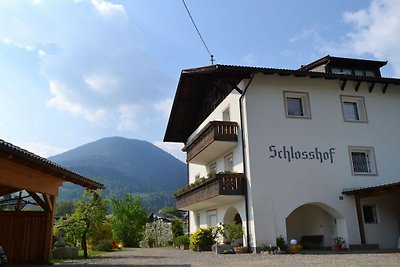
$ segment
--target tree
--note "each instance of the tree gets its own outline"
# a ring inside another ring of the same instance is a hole
[[[61,200],[56,202],[55,212],[55,216],[61,217],[63,216],[67,216],[65,215],[70,214],[74,213],[75,209],[75,206],[73,201],[63,200]]]
[[[118,241],[122,241],[126,247],[139,247],[141,241],[143,237],[145,231],[145,227],[147,220],[147,210],[143,208],[140,202],[140,199],[132,195],[126,194],[121,200],[117,199],[111,199],[112,209],[113,217],[112,215],[111,223],[113,227],[114,236]]]
[[[175,218],[172,219],[171,224],[173,237],[174,239],[178,237],[179,236],[183,236],[184,234],[183,223],[181,219],[175,217]]]
[[[76,205],[76,209],[74,213],[70,215],[67,215],[65,220],[60,220],[56,227],[61,230],[65,231],[65,238],[68,243],[76,242],[78,240],[81,242],[82,248],[84,251],[84,257],[87,258],[88,257],[87,248],[87,241],[89,237],[93,236],[96,232],[101,223],[105,221],[105,217],[107,209],[107,204],[101,197],[101,191],[95,191],[86,189],[84,192],[81,200],[77,201]]]

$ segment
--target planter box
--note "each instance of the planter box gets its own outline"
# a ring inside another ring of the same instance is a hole
[[[213,254],[214,253],[219,254],[223,254],[225,250],[226,251],[233,251],[233,247],[232,245],[218,244],[214,244],[212,247]]]
[[[248,248],[246,247],[233,247],[233,249],[236,255],[237,254],[241,254],[248,253]]]

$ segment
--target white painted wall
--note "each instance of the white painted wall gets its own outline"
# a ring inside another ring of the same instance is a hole
[[[196,214],[200,214],[200,227],[207,228],[205,227],[211,226],[207,224],[207,211],[212,210],[216,210],[217,212],[217,220],[218,224],[223,223],[224,221],[224,217],[229,208],[234,208],[237,210],[241,217],[243,222],[244,231],[245,233],[246,222],[246,218],[245,205],[244,200],[239,201],[233,202],[227,205],[219,205],[200,210],[194,211],[190,211],[190,217],[189,215],[190,223],[190,233],[192,233],[197,229],[195,223],[195,216]]]
[[[350,244],[360,243],[357,217],[353,197],[344,196],[343,200],[339,199],[344,188],[374,185],[393,181],[398,177],[400,153],[400,144],[397,139],[400,134],[400,123],[397,123],[400,112],[400,86],[390,85],[386,94],[382,94],[381,85],[377,84],[372,93],[367,92],[369,84],[362,83],[358,92],[355,92],[353,82],[348,82],[344,91],[340,91],[340,82],[332,80],[289,77],[285,76],[257,74],[246,93],[244,101],[246,156],[248,169],[246,175],[250,178],[249,185],[249,218],[251,227],[254,231],[252,238],[255,245],[274,243],[278,235],[286,236],[286,219],[289,214],[301,205],[315,202],[324,203],[338,221],[336,231]],[[283,159],[270,158],[268,148],[272,145],[279,147],[285,145],[303,151],[311,151],[317,148],[324,152],[335,147],[334,163],[313,160],[296,160],[289,162]],[[377,176],[352,175],[348,150],[348,146],[370,146],[374,147],[378,172]],[[312,119],[285,118],[283,91],[291,91],[308,92]],[[369,123],[358,123],[344,122],[341,108],[340,95],[364,96]]]
[[[396,196],[383,196],[379,197],[367,198],[361,199],[361,204],[373,204],[376,206],[378,218],[378,223],[376,224],[364,223],[366,243],[373,244],[379,244],[381,248],[387,249],[388,248],[397,248],[397,243],[400,237],[400,197]]]
[[[208,171],[207,167],[211,164],[215,162],[217,163],[217,172],[221,172],[224,171],[224,157],[230,153],[233,153],[234,168],[234,172],[243,172],[243,159],[242,155],[241,134],[240,121],[239,100],[240,94],[235,90],[233,90],[230,95],[227,96],[194,132],[188,139],[188,142],[194,138],[210,121],[223,121],[222,115],[224,110],[229,107],[230,111],[230,120],[239,123],[238,136],[238,142],[236,146],[230,151],[224,151],[214,159],[209,162],[205,165],[201,165],[189,163],[189,181],[190,183],[194,182],[196,174],[200,174],[200,177],[207,177]]]

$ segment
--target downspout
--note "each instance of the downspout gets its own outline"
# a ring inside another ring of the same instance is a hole
[[[246,175],[246,169],[247,171],[246,162],[246,156],[244,144],[245,142],[243,126],[242,102],[242,100],[256,73],[252,73],[249,81],[244,90],[243,90],[239,99],[239,103],[240,121],[241,132],[242,146],[243,167],[243,169],[245,176],[247,182],[248,178]],[[245,205],[246,221],[247,219],[246,226],[247,244],[248,250],[250,247],[250,238],[249,221],[249,217],[248,198],[247,187],[247,183],[246,181],[245,192]],[[238,87],[239,91],[241,91]]]

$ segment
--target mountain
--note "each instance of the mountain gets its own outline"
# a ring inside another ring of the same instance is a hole
[[[103,183],[106,188],[104,193],[105,197],[122,197],[125,193],[139,194],[150,207],[155,209],[160,208],[166,205],[174,205],[174,201],[172,197],[172,193],[185,185],[186,179],[186,165],[182,162],[156,146],[146,141],[116,137],[109,137],[83,145],[74,149],[49,158],[49,160],[53,161],[84,175]],[[67,183],[61,188],[59,198],[66,200],[78,199],[82,192],[81,188],[71,184]]]

